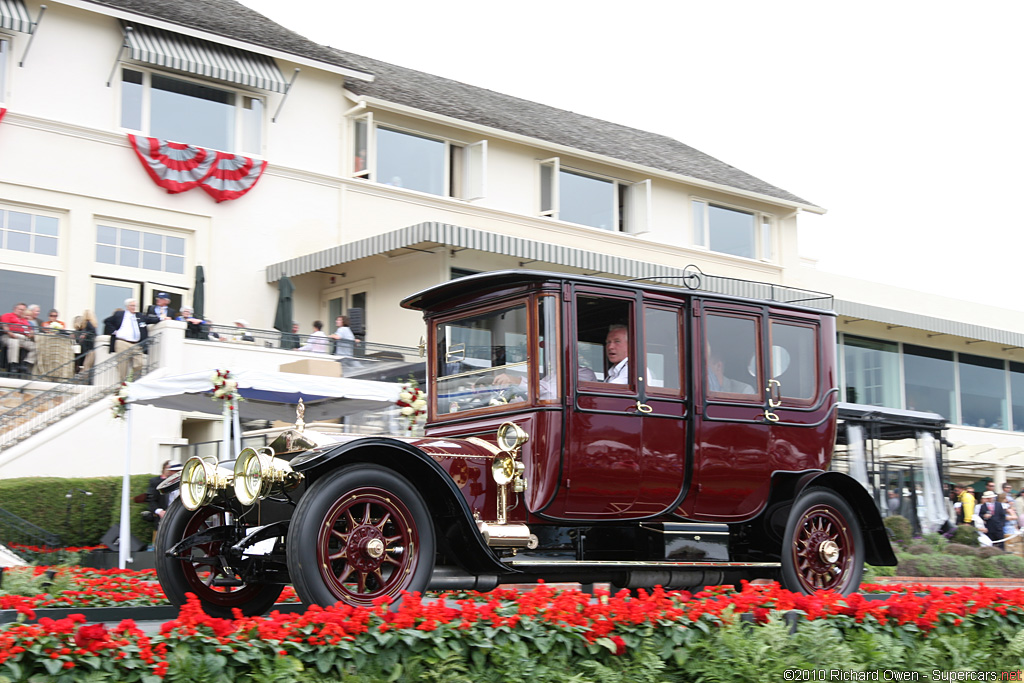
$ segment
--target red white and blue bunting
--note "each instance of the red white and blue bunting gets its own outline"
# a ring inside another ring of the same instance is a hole
[[[265,161],[180,143],[129,134],[129,139],[144,168],[156,184],[173,194],[183,192],[198,186],[218,202],[234,199],[242,196],[252,189],[267,166]]]

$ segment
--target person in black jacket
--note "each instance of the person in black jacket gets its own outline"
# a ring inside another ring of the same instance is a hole
[[[998,501],[994,491],[986,491],[982,496],[982,501],[978,506],[977,513],[980,519],[984,522],[985,532],[994,544],[1004,538],[1004,529],[1006,520],[1005,513],[1002,504]],[[996,547],[1002,548],[1002,543]]]
[[[154,324],[166,320],[175,320],[178,316],[178,312],[174,309],[170,307],[170,297],[166,292],[161,292],[156,295],[156,303],[147,307],[145,314],[149,319],[153,319]]]
[[[148,336],[148,325],[156,320],[137,312],[137,302],[134,298],[125,299],[125,309],[118,309],[110,316],[104,320],[104,334],[110,335],[109,349],[111,354],[134,351],[132,347],[146,340]],[[119,369],[122,380],[126,379],[130,370],[136,376],[140,375],[143,364],[143,354],[135,352],[126,353],[127,359],[119,363]]]

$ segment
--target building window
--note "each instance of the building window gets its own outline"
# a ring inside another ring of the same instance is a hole
[[[382,184],[409,189],[434,195],[471,200],[483,198],[486,191],[486,161],[487,141],[481,141],[466,145],[448,140],[381,125],[374,125],[372,114],[366,114],[353,121],[353,177],[369,179]]]
[[[903,348],[906,400],[906,409],[936,413],[955,423],[957,418],[956,407],[955,376],[955,367],[952,352],[905,344]]]
[[[1007,405],[1005,364],[1003,360],[959,353],[958,359],[961,418],[962,425],[1000,429],[1006,429],[1007,421],[1006,413]]]
[[[1012,427],[1014,431],[1024,432],[1024,363],[1009,361],[1009,372],[1011,399]]]
[[[101,263],[178,274],[183,274],[185,266],[185,238],[134,229],[97,225],[96,262]]]
[[[154,72],[123,68],[122,73],[121,104],[121,126],[126,129],[140,132],[149,136],[222,151],[257,154],[261,152],[264,106],[263,99]]]
[[[845,400],[851,403],[896,408],[901,406],[899,371],[899,346],[895,343],[844,335],[843,340],[843,357],[845,369]]]
[[[561,167],[561,159],[557,157],[540,161],[540,215],[568,222],[610,231],[637,233],[648,231],[648,209],[650,201],[650,180],[637,183],[628,183]]]
[[[20,211],[0,209],[0,248],[15,251],[53,256],[57,256],[58,248],[59,223],[58,218]]]
[[[6,100],[6,77],[9,61],[8,57],[10,49],[10,42],[0,35],[0,103]]]
[[[769,260],[773,258],[773,221],[771,216],[757,212],[745,211],[713,204],[703,200],[692,200],[693,226],[693,245],[715,252],[753,259]]]
[[[7,312],[13,310],[14,305],[20,302],[39,305],[44,312],[54,307],[56,278],[52,276],[0,269],[0,310]]]

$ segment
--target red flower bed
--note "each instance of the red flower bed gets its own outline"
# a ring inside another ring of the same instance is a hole
[[[75,566],[69,567],[55,567],[37,566],[10,570],[10,577],[21,571],[31,572],[32,576],[38,578],[49,572],[54,572],[53,582],[70,581],[71,588],[57,593],[44,592],[33,596],[12,595],[0,593],[0,609],[16,609],[35,619],[33,610],[43,608],[79,608],[120,606],[131,607],[167,605],[168,601],[159,584],[154,570],[107,569],[103,570]],[[289,585],[282,594],[279,602],[298,602],[297,596]]]
[[[397,607],[381,599],[372,608],[312,607],[302,614],[272,613],[265,617],[242,617],[237,611],[235,620],[208,617],[194,598],[151,639],[126,620],[110,630],[75,616],[60,620],[40,619],[38,624],[16,624],[0,629],[0,672],[19,680],[30,671],[55,673],[78,667],[90,671],[122,666],[132,674],[123,680],[144,680],[144,676],[165,676],[172,661],[184,661],[185,655],[213,654],[221,658],[227,677],[247,675],[260,659],[294,658],[296,670],[315,667],[323,674],[340,675],[354,667],[390,666],[438,646],[447,653],[465,651],[468,658],[482,657],[505,638],[530,642],[543,653],[552,650],[592,659],[597,655],[618,659],[646,642],[666,653],[723,627],[749,620],[752,629],[772,621],[779,613],[796,612],[808,621],[827,620],[844,633],[866,629],[865,633],[903,633],[901,637],[932,638],[942,634],[1004,630],[1014,634],[1024,620],[1024,590],[1003,590],[984,587],[948,589],[928,586],[864,586],[865,590],[895,593],[884,600],[870,600],[860,593],[847,596],[824,592],[809,596],[784,591],[776,585],[744,585],[740,591],[719,590],[696,594],[658,589],[635,596],[597,591],[594,596],[541,584],[525,593],[509,588],[426,601],[417,594],[407,595]],[[110,593],[111,583],[127,579],[120,570],[107,570],[92,590]],[[169,653],[183,647],[187,653],[175,660]],[[134,580],[151,584],[151,573],[131,572],[148,578]],[[83,598],[80,590],[66,602]]]

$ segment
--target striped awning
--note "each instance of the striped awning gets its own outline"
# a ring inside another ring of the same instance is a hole
[[[291,277],[387,252],[412,248],[421,249],[442,246],[471,249],[557,265],[580,268],[589,272],[631,278],[680,278],[685,274],[683,269],[644,262],[576,248],[557,245],[438,222],[426,222],[270,265],[266,268],[267,282],[275,282],[283,276]]]
[[[270,57],[143,25],[133,24],[126,27],[126,41],[132,59],[150,64],[246,86],[277,92],[285,92],[287,83],[275,61]]]
[[[27,33],[32,33],[32,22],[27,10],[22,0],[0,0],[0,28],[12,30]]]

